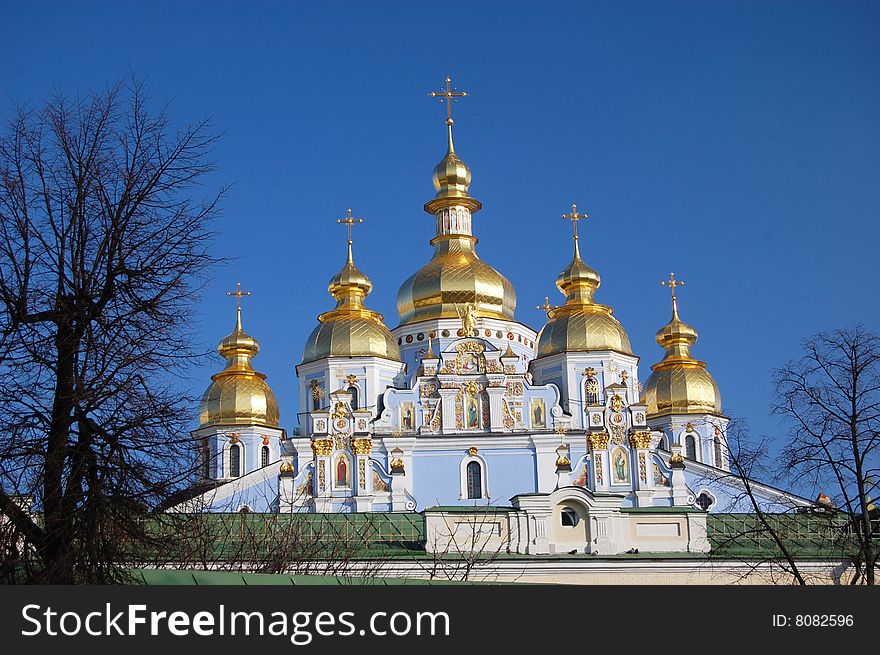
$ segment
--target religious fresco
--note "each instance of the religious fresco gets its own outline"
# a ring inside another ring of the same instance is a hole
[[[612,476],[612,480],[614,484],[623,483],[629,482],[628,463],[626,454],[623,449],[618,448],[614,450],[611,460]]]
[[[334,476],[335,486],[338,488],[346,488],[350,487],[350,468],[348,459],[345,455],[341,454],[337,456],[334,471]]]
[[[539,398],[533,398],[530,402],[530,408],[531,424],[532,428],[546,428],[546,408],[544,400]]]
[[[412,402],[401,403],[401,419],[400,423],[403,430],[408,431],[413,431],[415,428],[415,417],[414,406]]]

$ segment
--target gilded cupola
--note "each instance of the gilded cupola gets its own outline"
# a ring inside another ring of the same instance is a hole
[[[628,335],[618,320],[614,317],[612,308],[595,302],[594,295],[601,283],[600,275],[582,260],[576,223],[588,215],[578,213],[576,205],[572,205],[572,214],[563,214],[563,218],[572,220],[574,224],[574,253],[572,261],[558,276],[556,286],[567,299],[561,307],[546,306],[548,320],[539,334],[536,357],[544,357],[563,352],[575,352],[608,350],[633,355]]]
[[[318,316],[319,323],[308,337],[304,350],[302,364],[329,357],[378,357],[401,362],[399,347],[383,321],[383,315],[364,307],[364,300],[371,291],[373,286],[369,278],[357,268],[353,260],[351,230],[352,225],[363,220],[353,218],[349,208],[346,218],[336,221],[347,225],[349,232],[347,258],[343,268],[329,281],[328,290],[337,303],[335,308]]]
[[[227,361],[226,367],[220,372],[212,376],[212,382],[202,397],[200,407],[200,427],[216,425],[262,425],[277,428],[279,420],[279,412],[275,395],[265,381],[266,376],[254,370],[250,360],[259,353],[259,343],[244,331],[242,325],[240,299],[251,293],[242,291],[239,284],[236,291],[228,293],[237,299],[237,315],[235,329],[220,341],[218,351]]]
[[[656,341],[666,352],[664,359],[652,367],[652,373],[645,384],[642,401],[647,407],[648,416],[686,414],[720,414],[722,410],[720,391],[714,379],[706,368],[706,364],[692,357],[690,349],[698,339],[698,332],[679,318],[675,288],[683,284],[670,273],[670,280],[662,283],[672,289],[672,319],[656,333]]]
[[[451,87],[451,80],[447,77],[445,90],[431,94],[447,102],[447,153],[433,171],[435,195],[424,207],[426,212],[436,217],[436,235],[430,242],[434,249],[432,259],[403,283],[398,293],[397,304],[402,325],[430,319],[459,317],[459,306],[470,303],[474,305],[476,313],[483,318],[513,319],[516,302],[515,290],[506,278],[479,258],[475,250],[478,239],[472,235],[472,215],[481,209],[481,203],[470,195],[471,171],[456,153],[453,140],[453,121],[451,117],[451,104],[454,99],[468,95]]]

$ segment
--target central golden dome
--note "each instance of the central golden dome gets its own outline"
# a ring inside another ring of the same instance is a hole
[[[431,260],[402,284],[398,292],[397,305],[402,325],[431,319],[459,317],[459,305],[473,303],[478,316],[506,320],[513,319],[516,305],[516,295],[512,284],[494,268],[479,259],[474,247],[479,240],[471,234],[472,215],[481,208],[481,203],[469,194],[471,175],[470,169],[455,153],[452,135],[452,119],[447,119],[448,143],[447,153],[434,169],[433,182],[436,194],[425,206],[425,211],[436,216],[438,234],[431,242],[434,252]]]
[[[374,356],[397,361],[401,360],[399,346],[384,323],[382,314],[368,309],[362,303],[372,289],[372,281],[354,265],[352,253],[352,242],[349,238],[347,260],[342,270],[333,277],[328,286],[329,293],[337,300],[337,307],[318,316],[319,323],[308,337],[304,350],[302,364],[329,357],[339,357]]]
[[[713,377],[708,371],[704,362],[694,359],[689,351],[699,336],[694,328],[680,320],[677,309],[677,301],[674,295],[672,319],[656,333],[656,342],[667,351],[664,359],[652,367],[652,373],[645,385],[642,402],[647,405],[647,412],[650,417],[675,414],[721,414],[722,410],[720,391]]]
[[[200,427],[215,425],[263,425],[277,428],[279,420],[279,411],[275,395],[265,381],[266,376],[252,369],[251,359],[259,352],[259,345],[255,339],[243,331],[241,320],[241,310],[238,306],[236,326],[232,333],[223,338],[218,347],[220,354],[227,359],[227,364],[223,371],[212,376],[212,383],[204,393],[200,405]]]
[[[397,303],[402,325],[435,318],[457,318],[459,314],[456,305],[473,303],[479,316],[503,319],[513,319],[516,305],[516,295],[512,284],[496,270],[479,259],[473,247],[477,239],[467,235],[448,235],[431,240],[435,250],[431,260],[402,284],[398,293]]]
[[[602,282],[599,274],[581,259],[577,233],[574,235],[574,255],[572,261],[558,277],[556,285],[566,297],[566,304],[548,311],[548,320],[539,335],[536,356],[541,357],[567,352],[609,350],[632,355],[630,340],[622,325],[612,314],[613,308],[594,302],[593,295]]]

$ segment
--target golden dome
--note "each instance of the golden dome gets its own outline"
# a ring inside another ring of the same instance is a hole
[[[482,207],[481,203],[469,195],[471,171],[455,152],[452,137],[452,121],[449,117],[446,122],[448,130],[448,146],[446,155],[434,169],[433,178],[436,195],[425,206],[425,211],[437,216],[437,236],[430,242],[435,251],[430,261],[402,284],[398,292],[397,305],[402,325],[436,318],[459,318],[459,305],[473,304],[478,316],[512,321],[516,305],[516,295],[512,285],[502,274],[478,258],[475,248],[478,239],[471,234],[471,215]]]
[[[302,364],[328,357],[374,356],[401,362],[398,344],[384,323],[382,314],[368,309],[362,303],[372,289],[372,281],[353,264],[352,242],[349,237],[347,260],[342,270],[332,277],[328,285],[329,292],[337,301],[336,308],[318,316],[319,323],[309,336],[304,349]]]
[[[680,320],[677,308],[677,298],[673,295],[673,311],[671,320],[656,333],[656,342],[667,351],[664,359],[652,367],[652,373],[645,385],[642,401],[647,407],[649,417],[676,414],[720,414],[722,410],[720,391],[713,377],[706,369],[706,364],[691,357],[690,348],[697,340],[698,334],[694,328]]]
[[[203,395],[200,404],[200,427],[215,425],[260,425],[278,427],[279,411],[275,395],[265,381],[266,376],[254,370],[250,361],[259,351],[259,343],[242,329],[240,305],[237,309],[237,319],[234,331],[222,339],[218,347],[219,353],[227,359],[226,367],[219,373],[212,376],[212,382]]]
[[[573,260],[557,278],[556,285],[566,297],[565,305],[548,310],[548,321],[539,333],[536,357],[542,357],[564,352],[611,350],[629,355],[633,355],[629,337],[620,322],[612,316],[613,308],[594,302],[593,295],[602,282],[599,274],[581,259],[577,231],[575,230]]]
[[[430,319],[443,318],[455,318],[459,316],[457,305],[473,303],[478,316],[503,319],[513,319],[516,302],[516,294],[512,284],[496,270],[478,258],[474,248],[477,238],[465,235],[449,235],[436,238],[431,242],[435,249],[431,260],[402,284],[397,297],[397,305],[402,325]]]

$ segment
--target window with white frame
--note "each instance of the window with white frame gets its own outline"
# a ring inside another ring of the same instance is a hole
[[[466,467],[467,499],[479,499],[483,497],[482,480],[482,467],[479,461],[473,460],[468,463]]]
[[[696,441],[694,436],[689,434],[685,438],[685,457],[691,460],[697,460]]]
[[[229,477],[241,477],[241,446],[238,444],[232,444],[229,448]]]

